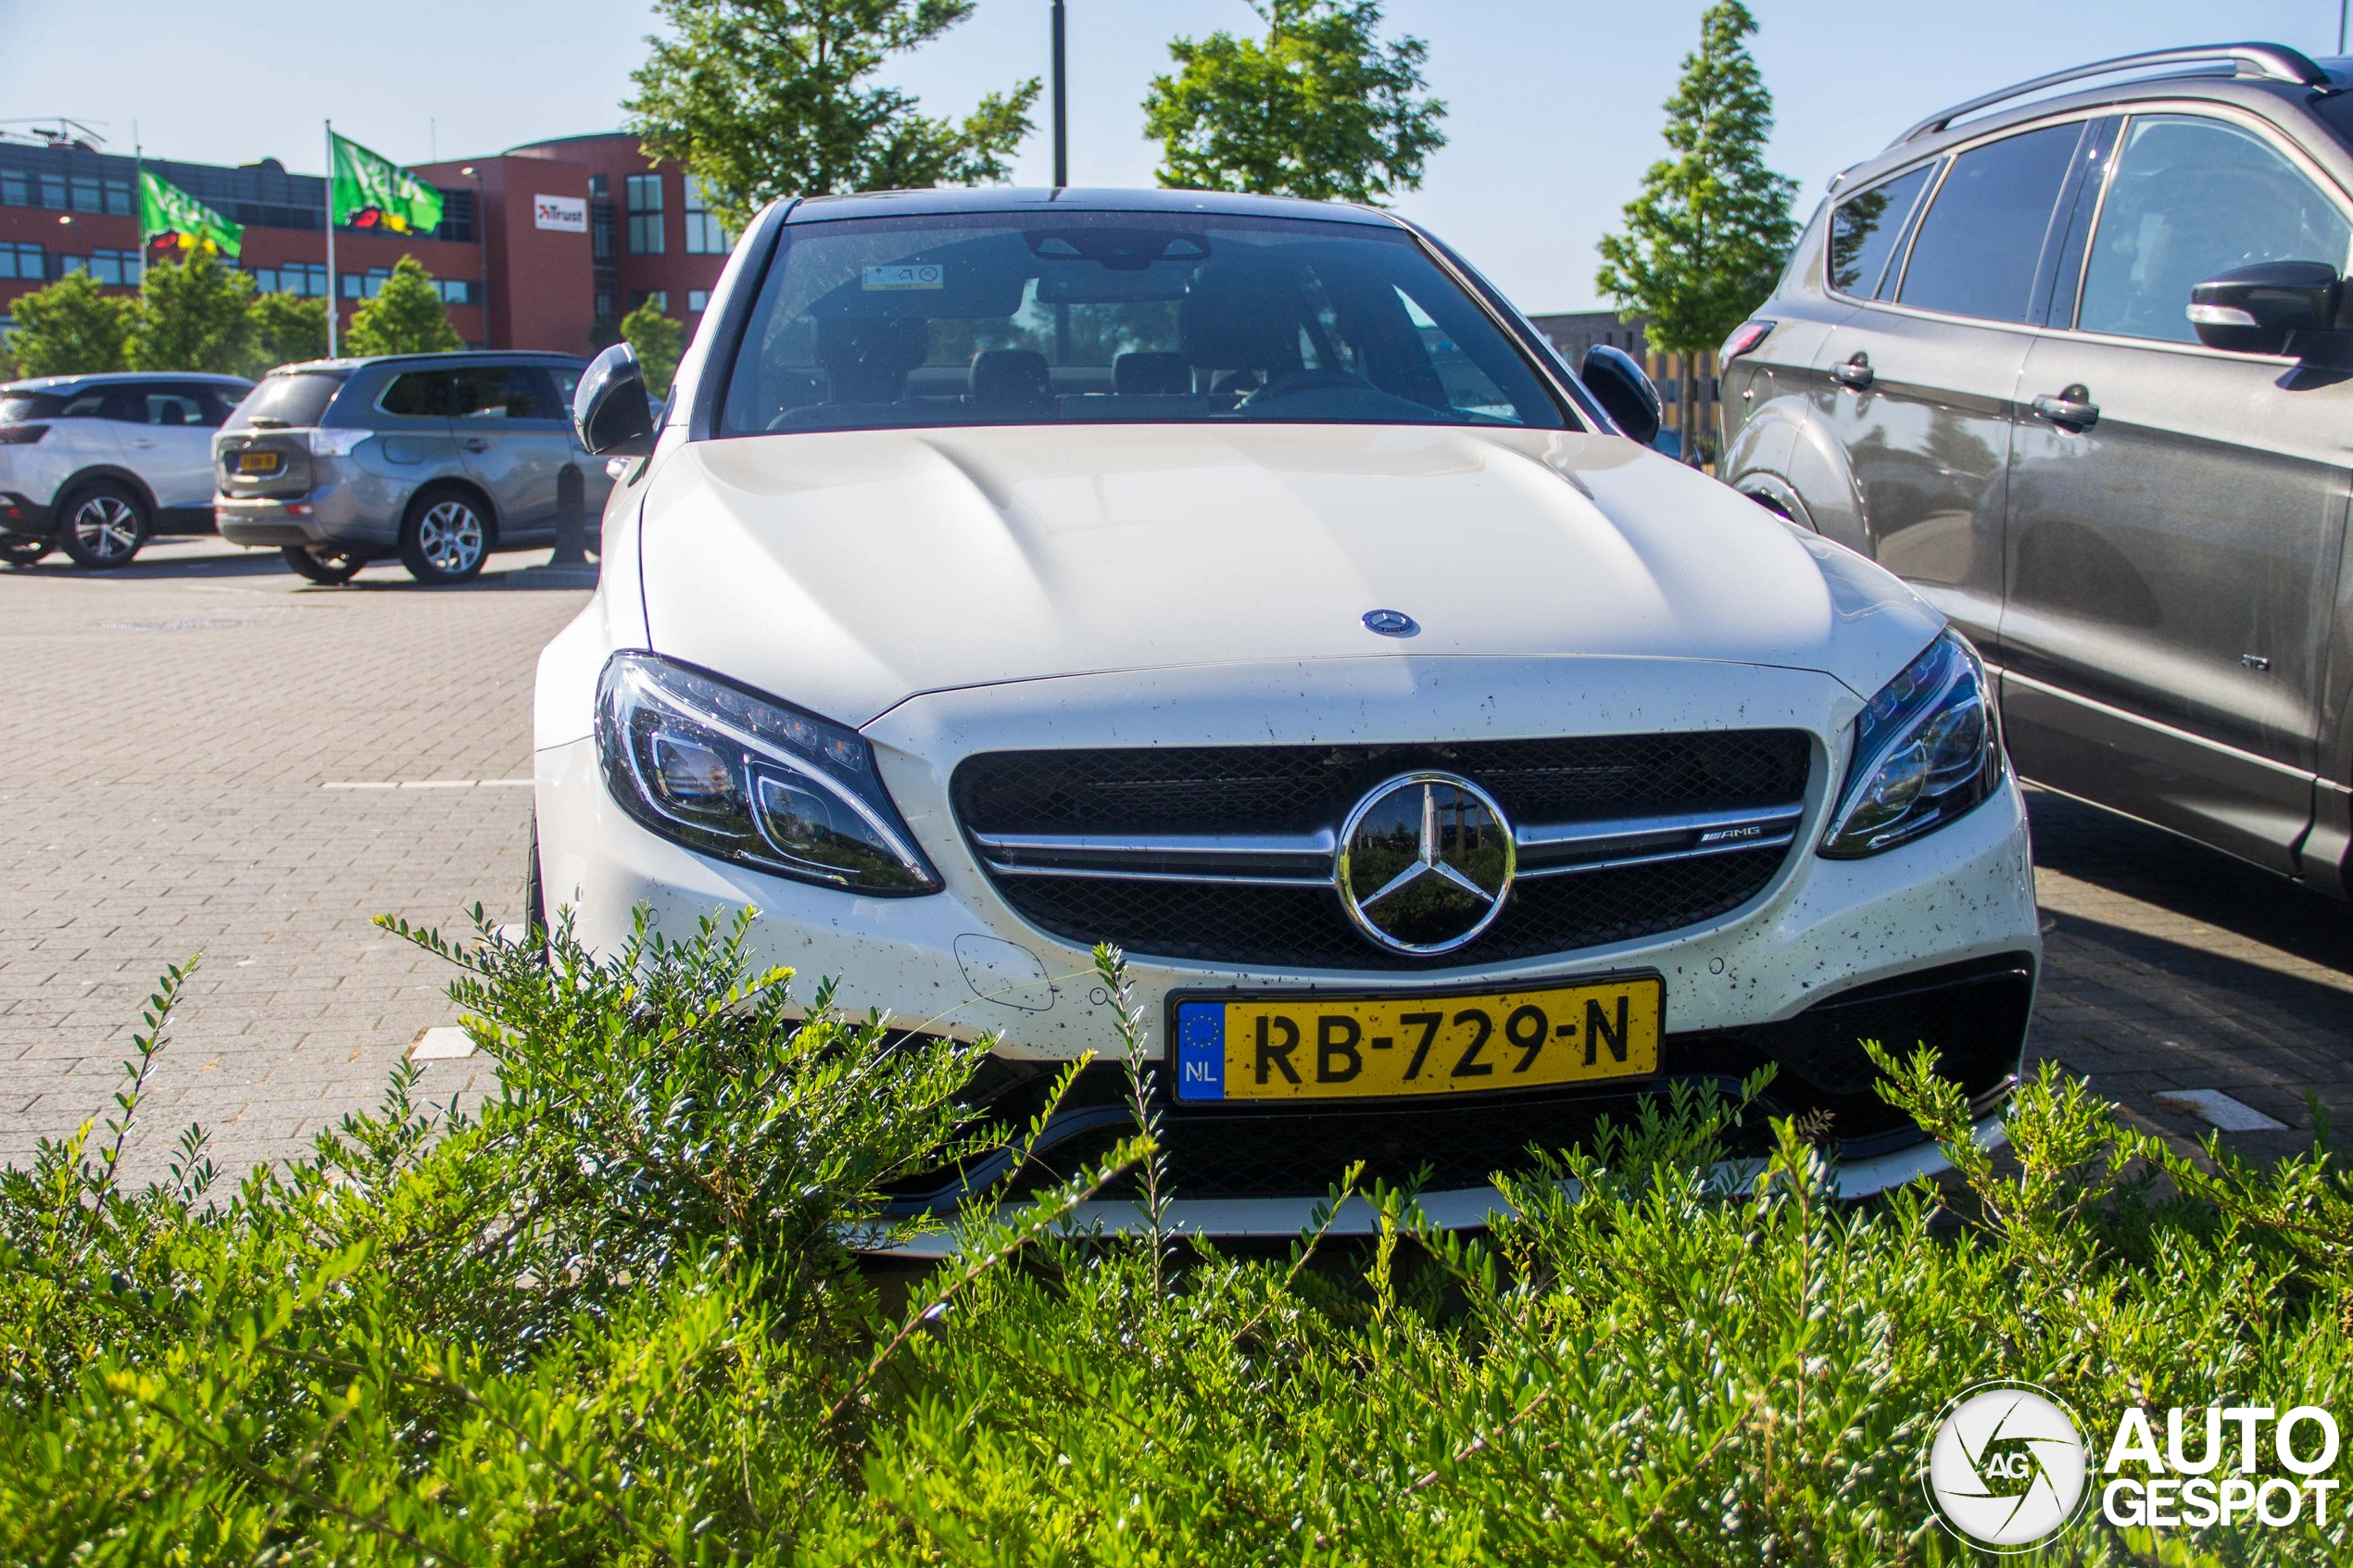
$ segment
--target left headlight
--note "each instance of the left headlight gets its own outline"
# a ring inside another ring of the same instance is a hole
[[[1965,640],[1948,629],[1924,653],[1875,696],[1856,721],[1856,742],[1848,774],[1819,852],[1830,858],[1855,858],[1882,852],[1951,822],[1993,794],[2002,775],[2000,742],[1982,666]]]
[[[939,892],[942,882],[914,844],[876,775],[871,746],[856,732],[732,686],[709,674],[646,654],[623,652],[610,658],[600,679],[596,737],[608,787],[619,805],[653,832],[711,855],[802,881],[867,895],[910,896]]]

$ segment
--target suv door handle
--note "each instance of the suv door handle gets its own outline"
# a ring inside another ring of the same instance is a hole
[[[462,443],[464,450],[474,453],[480,453],[487,450],[489,445],[487,441],[480,438],[471,438]]]
[[[2039,395],[2032,399],[2032,408],[2038,416],[2063,429],[2081,430],[2095,424],[2099,416],[2099,408],[2090,401],[2087,388],[2081,383],[2070,384],[2058,394]]]
[[[1875,380],[1875,374],[1866,352],[1858,351],[1845,361],[1831,367],[1829,373],[1835,382],[1850,389],[1859,391],[1869,388]]]

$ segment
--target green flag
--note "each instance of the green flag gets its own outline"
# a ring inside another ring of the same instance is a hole
[[[229,221],[182,191],[144,169],[140,170],[140,220],[143,246],[166,239],[188,254],[204,247],[234,259],[241,255],[242,225]]]
[[[440,223],[444,204],[440,193],[376,153],[330,132],[333,154],[331,219],[334,224],[407,233],[428,232]]]

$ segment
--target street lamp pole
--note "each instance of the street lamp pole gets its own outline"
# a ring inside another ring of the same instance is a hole
[[[460,174],[472,180],[475,185],[474,226],[480,259],[480,306],[484,349],[493,348],[490,309],[490,283],[489,231],[483,181],[476,166],[467,165],[460,168]]]
[[[1065,64],[1065,12],[1063,0],[1051,0],[1051,53],[1053,141],[1053,183],[1058,189],[1068,185],[1068,149]]]

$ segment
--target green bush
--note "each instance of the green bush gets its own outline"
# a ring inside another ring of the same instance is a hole
[[[1889,1094],[1949,1142],[1962,1179],[1856,1206],[1832,1201],[1824,1160],[1790,1123],[1747,1180],[1716,1162],[1741,1102],[1683,1092],[1512,1187],[1524,1216],[1480,1238],[1429,1233],[1405,1193],[1373,1190],[1380,1234],[1365,1243],[1308,1236],[1278,1258],[1172,1237],[1139,1023],[1108,953],[1140,1130],[1104,1163],[1002,1219],[971,1212],[963,1248],[889,1314],[845,1244],[889,1238],[883,1186],[999,1138],[957,1106],[983,1047],[903,1037],[837,1014],[824,987],[799,1010],[781,972],[748,972],[742,923],[593,960],[559,931],[545,961],[490,935],[462,947],[410,933],[461,966],[454,991],[501,1071],[497,1096],[470,1115],[419,1106],[413,1071],[293,1164],[218,1194],[200,1135],[186,1135],[165,1182],[131,1191],[120,1155],[182,978],[166,977],[113,1116],[0,1179],[0,1561],[50,1563],[459,1562],[1883,1564],[1980,1562],[1930,1520],[1918,1474],[1922,1441],[1948,1397],[1987,1376],[2035,1380],[2088,1412],[2246,1396],[2276,1405],[2347,1402],[2353,1190],[2323,1148],[2270,1170],[2179,1160],[2047,1070],[2011,1109],[2012,1169],[1968,1146],[1966,1107],[1924,1060],[1885,1061]],[[2331,1524],[2129,1540],[2086,1518],[2042,1562],[2309,1563],[2344,1558],[2348,1533]],[[1142,1192],[1143,1235],[1075,1234],[1057,1222],[1114,1178]]]

